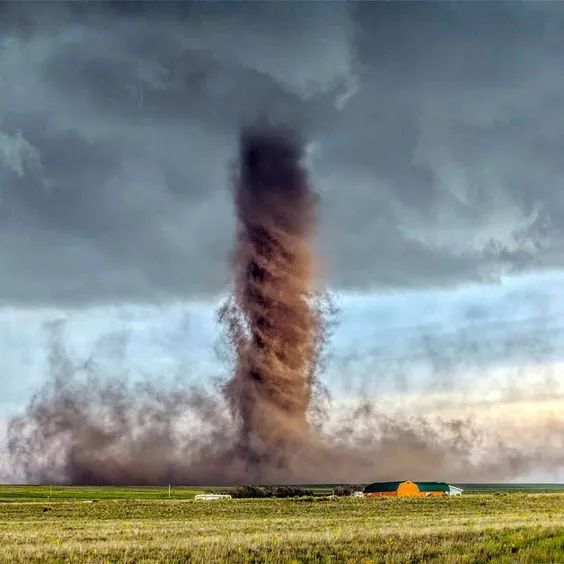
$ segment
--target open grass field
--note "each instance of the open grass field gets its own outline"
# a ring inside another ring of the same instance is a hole
[[[190,498],[204,488],[173,488],[168,500],[168,488],[57,488],[26,486],[0,486],[0,562],[146,562],[289,561],[462,562],[564,562],[564,493],[552,487],[552,493],[513,492],[469,494],[457,498],[379,499],[330,498],[322,495],[306,498],[197,502]]]

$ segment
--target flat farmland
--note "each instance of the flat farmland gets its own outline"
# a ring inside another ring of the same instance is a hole
[[[564,492],[530,493],[523,492],[470,494],[455,498],[383,499],[332,498],[324,495],[291,499],[228,500],[209,502],[193,501],[193,497],[201,488],[173,488],[170,500],[167,488],[57,488],[25,486],[0,486],[0,561],[7,562],[205,562],[221,561],[250,562],[276,561],[343,562],[564,562]]]

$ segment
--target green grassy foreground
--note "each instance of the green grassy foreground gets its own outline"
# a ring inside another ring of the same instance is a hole
[[[71,496],[68,488],[52,488],[50,501],[45,499],[45,488],[0,486],[0,537],[0,561],[19,562],[118,562],[311,561],[446,562],[564,562],[564,493],[519,493],[467,495],[458,498],[366,499],[316,497],[291,499],[237,500],[198,502],[191,500],[197,488],[175,488],[172,493],[185,499],[162,499],[168,488],[74,488]]]

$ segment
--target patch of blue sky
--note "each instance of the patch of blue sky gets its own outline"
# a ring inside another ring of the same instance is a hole
[[[328,360],[323,379],[332,393],[350,395],[366,394],[468,391],[479,384],[483,390],[507,389],[513,379],[523,386],[552,385],[561,391],[564,386],[562,374],[554,367],[563,361],[564,341],[564,272],[547,271],[524,276],[504,278],[495,284],[468,285],[457,288],[387,293],[335,293],[338,308],[337,323],[328,348]],[[85,309],[5,309],[0,312],[0,349],[3,377],[0,408],[24,403],[45,377],[48,369],[48,351],[54,332],[58,331],[70,358],[77,367],[89,361],[94,369],[103,374],[152,379],[156,382],[180,380],[193,385],[211,385],[217,377],[227,377],[229,364],[217,354],[222,350],[216,312],[219,303],[190,301],[161,305],[142,305],[98,306]]]
[[[488,378],[504,369],[508,378],[525,366],[535,365],[541,373],[550,374],[550,366],[563,360],[564,342],[564,304],[563,299],[564,273],[550,271],[525,276],[504,278],[495,284],[467,285],[454,289],[443,289],[401,293],[375,294],[348,293],[337,296],[337,304],[340,308],[339,321],[331,341],[327,378],[330,385],[341,393],[347,389],[381,391],[416,389],[458,389],[470,386],[478,379]]]

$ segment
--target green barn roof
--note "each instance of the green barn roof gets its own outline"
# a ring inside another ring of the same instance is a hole
[[[364,493],[372,493],[385,492],[396,491],[400,484],[404,481],[394,481],[392,482],[380,482],[374,483],[367,485],[364,489]]]
[[[449,487],[447,483],[441,482],[415,482],[421,491],[436,491],[449,492]]]

